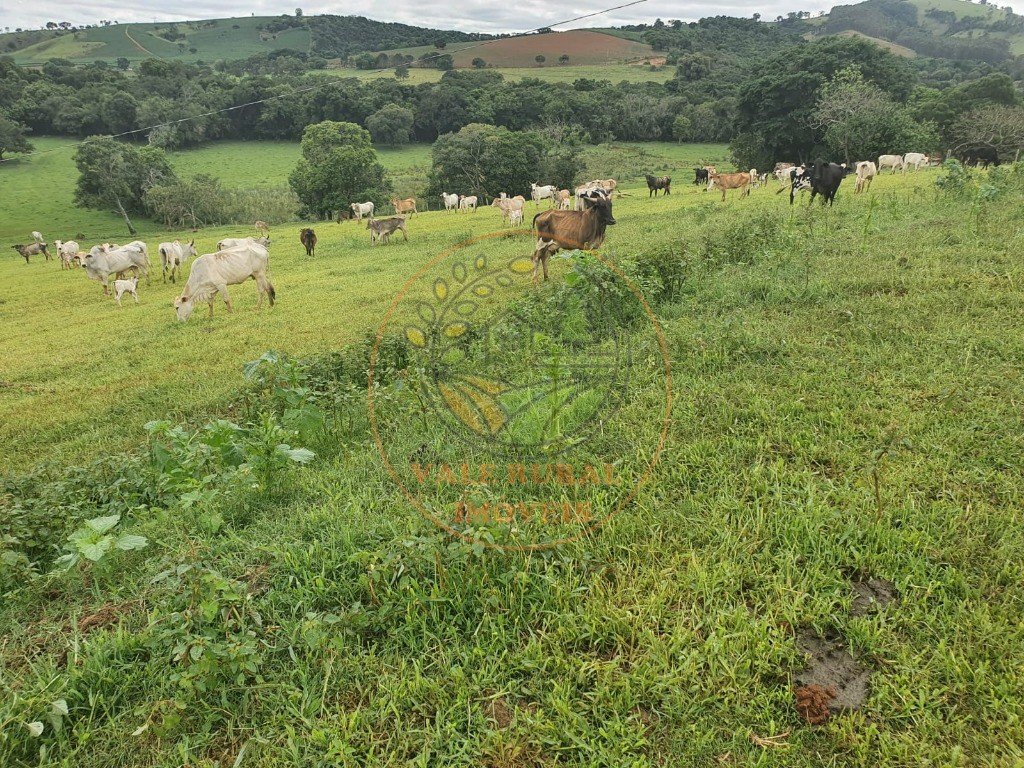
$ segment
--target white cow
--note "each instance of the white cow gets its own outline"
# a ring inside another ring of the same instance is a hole
[[[190,257],[196,257],[198,253],[193,240],[184,246],[178,239],[172,242],[164,242],[159,245],[159,253],[161,258],[162,272],[162,282],[166,282],[167,275],[169,270],[172,283],[176,283],[176,276]]]
[[[509,213],[509,226],[523,225],[523,212],[522,207],[518,209],[512,210]]]
[[[133,269],[144,273],[149,286],[149,265],[147,255],[136,248],[116,248],[108,250],[106,246],[94,246],[85,258],[83,265],[89,278],[99,280],[103,286],[104,294],[109,295],[108,281],[110,276]]]
[[[34,242],[40,244],[44,244],[45,241],[42,235],[39,231],[32,231],[31,235],[32,235]]]
[[[902,155],[883,155],[879,157],[877,167],[878,172],[880,172],[887,168],[891,168],[893,174],[898,170],[904,169],[904,159]]]
[[[357,220],[361,220],[364,215],[372,218],[374,213],[374,203],[369,201],[362,203],[352,203],[351,207],[353,214]]]
[[[441,195],[446,211],[450,213],[453,209],[457,209],[459,206],[459,202],[460,198],[458,194],[454,194],[442,193]]]
[[[502,212],[502,221],[510,219],[512,213],[517,211],[521,213],[526,199],[520,195],[510,198],[504,196],[495,199],[492,203],[492,207],[498,207]]]
[[[915,171],[919,170],[922,165],[927,166],[929,162],[929,158],[928,155],[920,153],[908,153],[904,155],[903,162],[903,173],[905,174],[908,166],[912,166]]]
[[[221,250],[254,244],[267,248],[270,244],[270,237],[263,236],[259,238],[245,237],[247,238],[226,238],[218,242],[217,249]]]
[[[477,196],[465,196],[459,195],[459,211],[467,211],[471,210],[475,213],[477,206]]]
[[[871,161],[864,161],[856,163],[856,180],[855,193],[859,193],[868,190],[874,177],[877,175],[877,168],[875,163]]]
[[[136,275],[131,278],[123,280],[115,280],[114,284],[115,292],[115,298],[118,306],[121,306],[121,298],[124,293],[128,293],[132,295],[137,305],[138,303],[137,289],[138,281],[138,276]]]
[[[268,296],[270,305],[274,306],[276,295],[275,290],[267,274],[269,263],[269,254],[266,247],[254,242],[242,246],[199,256],[193,263],[188,280],[182,294],[173,301],[179,321],[187,321],[192,313],[197,302],[208,302],[211,318],[213,317],[214,301],[219,293],[229,311],[233,313],[227,286],[242,283],[251,278],[257,282],[259,299],[257,309],[261,308],[264,294]]]
[[[58,240],[53,242],[61,262],[62,269],[72,269],[72,262],[80,249],[79,244],[75,241],[69,241],[65,242]]]
[[[555,185],[551,185],[539,186],[535,183],[531,183],[531,196],[533,201],[538,205],[540,200],[547,199],[554,201],[554,196],[556,189]]]

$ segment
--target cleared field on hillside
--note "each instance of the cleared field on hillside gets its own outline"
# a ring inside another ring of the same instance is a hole
[[[652,55],[652,49],[649,45],[596,32],[580,30],[554,33],[529,35],[492,41],[471,49],[458,51],[453,55],[457,67],[470,67],[473,59],[478,57],[497,67],[525,67],[538,66],[535,57],[540,54],[546,57],[545,66],[556,65],[559,57],[564,54],[570,57],[569,63],[592,65],[618,63],[634,60]]]
[[[38,64],[55,57],[91,61],[100,59],[112,62],[121,56],[136,62],[150,57],[211,62],[221,59],[235,59],[286,48],[308,53],[310,46],[310,34],[306,28],[293,28],[271,35],[262,32],[256,28],[275,18],[257,16],[194,22],[114,25],[73,32],[25,48],[11,54],[18,64]],[[184,39],[171,41],[159,36],[172,27],[185,35]]]
[[[149,539],[142,552],[112,552],[106,561],[13,582],[0,607],[0,763],[35,766],[43,747],[49,763],[96,766],[221,765],[637,766],[1016,765],[1024,738],[1024,612],[1020,406],[1024,398],[1024,282],[1019,257],[1021,170],[990,171],[963,199],[936,195],[933,170],[877,178],[869,194],[856,196],[845,179],[833,208],[793,206],[770,188],[722,202],[683,183],[671,196],[648,199],[641,183],[626,183],[602,252],[662,297],[655,309],[671,362],[676,401],[664,456],[632,504],[599,532],[555,549],[526,554],[486,549],[490,536],[522,533],[501,522],[482,522],[464,539],[447,536],[412,508],[383,466],[367,424],[366,390],[334,382],[330,366],[315,374],[332,426],[314,441],[315,460],[260,481],[246,471],[178,487],[145,456],[129,462],[116,451],[142,442],[142,424],[154,418],[201,423],[214,414],[246,423],[270,412],[227,407],[246,385],[240,367],[269,348],[301,355],[331,351],[373,329],[400,286],[438,251],[499,227],[496,211],[415,216],[408,242],[373,248],[357,224],[321,224],[315,261],[300,252],[295,226],[275,227],[270,267],[280,302],[256,313],[253,284],[230,288],[237,311],[177,324],[169,303],[176,290],[157,282],[120,310],[84,277],[42,262],[1,261],[0,436],[6,474],[44,456],[56,464],[50,474],[10,478],[0,499],[17,523],[53,551],[82,520],[118,509],[121,531]],[[633,328],[634,373],[622,420],[596,438],[624,455],[653,433],[651,372],[664,365],[655,333]],[[810,635],[840,646],[831,658],[857,707],[812,727],[795,706]],[[466,455],[421,417],[412,370],[408,382],[376,393],[387,409],[383,429],[408,434],[409,455],[454,465]],[[569,261],[555,258],[553,282],[534,290],[524,276],[511,293],[556,302]],[[186,432],[174,456],[223,451]],[[529,241],[497,241],[496,256],[528,251]],[[103,463],[75,471],[79,456]],[[221,232],[199,234],[204,251]]]

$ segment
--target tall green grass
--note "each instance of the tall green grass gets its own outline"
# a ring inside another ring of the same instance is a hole
[[[5,493],[64,536],[63,520],[120,508],[126,528],[151,542],[108,567],[28,580],[0,606],[0,755],[11,766],[55,762],[70,765],[576,765],[1015,765],[1021,759],[1022,639],[1019,411],[1024,307],[1016,245],[1021,169],[969,179],[956,194],[935,191],[936,170],[878,179],[869,194],[855,196],[846,179],[833,208],[792,206],[771,187],[721,202],[684,183],[669,197],[647,199],[645,186],[626,182],[603,253],[648,288],[671,356],[676,406],[664,457],[633,505],[592,536],[555,549],[525,555],[486,549],[487,526],[465,539],[449,538],[412,509],[382,466],[368,429],[357,353],[321,358],[293,385],[313,388],[331,426],[308,439],[319,459],[307,469],[289,470],[268,490],[240,489],[207,508],[153,492],[159,475],[146,457],[110,464],[95,459],[142,440],[139,424],[157,417],[196,422],[222,401],[222,414],[239,422],[282,410],[271,385],[244,383],[241,365],[271,346],[300,355],[329,352],[373,326],[394,291],[437,250],[496,227],[497,216],[428,214],[410,221],[411,244],[369,248],[353,225],[329,225],[314,263],[299,254],[294,228],[283,233],[270,258],[281,301],[273,310],[254,313],[243,289],[237,315],[175,325],[166,287],[142,293],[143,305],[117,310],[90,284],[51,265],[5,262],[2,354],[14,386],[1,389],[16,445],[36,461],[44,448],[58,466],[6,480]],[[812,728],[795,713],[790,676],[804,662],[795,635],[806,627],[839,632],[873,677],[865,707]],[[621,423],[600,439],[625,450],[657,431],[650,402],[660,353],[652,333],[634,329],[636,380]],[[402,426],[407,449],[441,461],[461,454],[419,419],[414,388],[398,385],[377,392],[385,423]],[[866,617],[851,615],[851,580],[870,575],[894,581],[899,600]],[[561,285],[562,261],[552,284],[518,293],[540,304]],[[780,734],[781,747],[759,747],[754,738]]]

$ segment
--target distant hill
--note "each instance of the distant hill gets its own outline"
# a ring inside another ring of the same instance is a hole
[[[961,0],[868,0],[859,4],[834,6],[828,15],[803,22],[808,29],[807,37],[812,39],[834,34],[858,34],[895,45],[901,49],[930,57],[957,60],[977,60],[995,64],[1024,53],[1024,18],[1007,9],[998,9],[988,5],[979,5]]]
[[[531,67],[542,66],[536,60],[537,55],[544,56],[543,67],[558,66],[560,57],[569,56],[568,63],[575,65],[593,65],[630,62],[651,57],[653,50],[650,45],[599,32],[580,30],[573,31],[525,35],[495,40],[453,53],[455,67],[470,67],[474,59],[481,58],[489,65],[500,67]]]
[[[492,36],[447,30],[438,30],[370,20],[363,17],[322,15],[307,17],[281,16],[258,16],[169,23],[116,24],[76,29],[33,30],[0,34],[0,54],[10,55],[21,65],[38,65],[55,58],[86,61],[103,60],[112,62],[121,56],[135,62],[151,57],[189,61],[236,60],[284,48],[329,59],[343,57],[360,52],[419,45],[431,45],[442,40],[447,43],[478,41]]]

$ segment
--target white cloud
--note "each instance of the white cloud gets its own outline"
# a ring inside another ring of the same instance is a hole
[[[233,0],[86,0],[74,3],[63,0],[0,0],[0,27],[40,28],[48,21],[67,21],[76,25],[97,23],[102,18],[125,23],[220,18],[253,14],[267,16],[292,13],[300,6],[306,14],[337,13],[436,28],[493,33],[527,31],[619,4],[613,0],[601,3],[557,5],[547,0],[519,0],[515,3],[503,3],[492,0],[460,0],[457,17],[452,14],[453,4],[442,0],[423,0],[410,4],[382,4],[368,0],[353,0],[341,6],[336,2],[315,1],[287,3],[269,0],[250,0],[244,4]],[[674,1],[657,3],[647,2],[575,22],[562,28],[605,26],[653,22],[655,18],[695,21],[702,17],[720,15],[750,17],[756,12],[767,20],[794,11],[826,11],[831,6],[817,0],[770,0],[763,2],[748,0],[725,0],[715,3],[699,0],[695,3]]]

